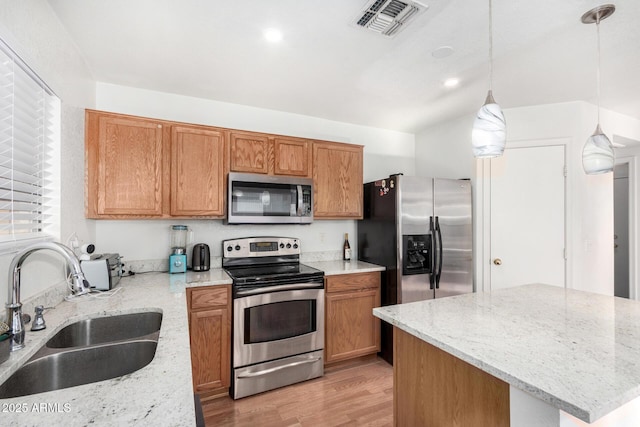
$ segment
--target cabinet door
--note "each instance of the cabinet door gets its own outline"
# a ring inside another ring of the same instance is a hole
[[[314,192],[314,218],[362,218],[363,164],[363,155],[362,146],[315,141],[313,145],[313,170]]]
[[[268,174],[268,163],[269,141],[268,136],[260,134],[248,133],[230,132],[230,170],[236,172],[243,172]]]
[[[191,312],[190,319],[191,359],[194,389],[196,393],[204,392],[230,386],[229,346],[230,340],[230,323],[229,310],[225,308]]]
[[[171,215],[179,215],[192,216],[196,215],[219,216],[224,216],[224,133],[215,130],[181,126],[173,126],[171,133]]]
[[[286,175],[304,177],[311,177],[310,157],[310,149],[311,145],[309,141],[300,139],[295,139],[276,137],[274,140],[274,154],[275,158],[274,173],[277,175]]]
[[[332,293],[326,293],[326,322],[325,339],[326,363],[329,363],[375,353],[380,350],[380,321],[372,313],[373,308],[380,306],[380,289],[366,289],[361,291]]]
[[[162,215],[162,205],[163,183],[162,177],[163,165],[163,135],[162,124],[152,121],[143,119],[105,115],[98,118],[97,129],[93,128],[92,132],[97,131],[97,136],[93,135],[87,139],[87,151],[97,152],[97,188],[93,187],[91,182],[88,183],[88,198],[97,197],[97,214],[114,215],[135,215],[158,216]]]

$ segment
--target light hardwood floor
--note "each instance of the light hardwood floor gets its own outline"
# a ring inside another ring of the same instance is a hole
[[[393,422],[393,368],[383,360],[378,358],[369,359],[327,370],[322,378],[312,380],[241,399],[235,401],[227,397],[202,403],[206,427],[243,426],[277,427],[287,426],[391,426]]]

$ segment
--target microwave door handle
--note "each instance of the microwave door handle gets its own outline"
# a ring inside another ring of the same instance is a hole
[[[302,185],[297,185],[297,216],[303,216],[303,196]]]

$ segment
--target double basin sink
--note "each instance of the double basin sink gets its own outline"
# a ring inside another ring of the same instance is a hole
[[[150,363],[155,355],[162,318],[162,314],[157,312],[138,313],[96,318],[75,322],[63,328],[50,339],[19,369],[0,386],[0,398],[18,397],[116,378],[137,371]]]

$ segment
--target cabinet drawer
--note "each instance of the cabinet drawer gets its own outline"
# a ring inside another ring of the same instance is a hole
[[[380,272],[371,272],[369,273],[362,273],[338,275],[326,277],[326,293],[345,291],[351,291],[355,290],[376,288],[380,286]]]
[[[228,290],[228,286],[215,286],[217,287],[191,290],[190,301],[190,309],[195,310],[205,308],[210,308],[214,306],[227,306],[229,299]]]

